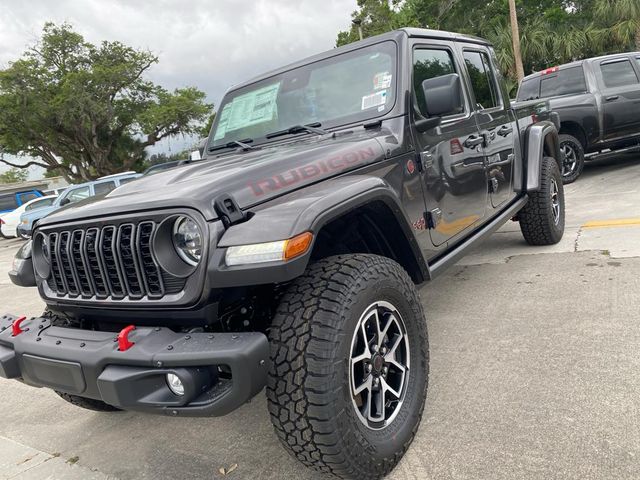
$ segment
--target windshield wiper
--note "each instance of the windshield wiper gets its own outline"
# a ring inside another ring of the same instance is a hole
[[[314,133],[318,135],[324,135],[328,133],[327,131],[320,128],[321,123],[318,122],[305,125],[296,125],[284,130],[273,132],[266,135],[266,138],[269,139],[277,137],[286,135],[299,133],[304,132]]]
[[[252,150],[257,148],[248,144],[253,142],[253,139],[245,139],[241,141],[236,140],[232,141],[225,144],[209,147],[208,151],[211,152],[218,150],[235,147],[239,147],[246,151],[247,150]]]

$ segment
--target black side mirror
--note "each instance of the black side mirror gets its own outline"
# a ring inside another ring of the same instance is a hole
[[[430,117],[441,117],[447,115],[456,114],[461,112],[463,108],[460,77],[455,73],[446,75],[422,81],[422,87],[426,103],[427,110],[426,114]]]
[[[60,206],[64,206],[70,203],[70,202],[69,198],[65,198],[61,200],[60,205]]]

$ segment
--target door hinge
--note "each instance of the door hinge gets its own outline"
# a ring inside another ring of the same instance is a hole
[[[442,219],[442,212],[440,208],[435,208],[425,213],[425,218],[426,224],[429,229],[434,229],[441,223]]]
[[[418,170],[422,173],[424,172],[433,166],[433,157],[431,153],[425,152],[416,153],[416,162],[418,166]]]

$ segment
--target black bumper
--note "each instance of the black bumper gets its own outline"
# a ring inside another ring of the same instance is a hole
[[[13,336],[12,323],[18,317],[7,315],[0,318],[0,376],[12,379],[20,379],[31,386],[46,387],[76,395],[100,400],[121,409],[173,415],[196,416],[218,416],[227,414],[242,405],[263,389],[266,383],[269,358],[269,348],[266,336],[258,332],[238,333],[202,333],[178,334],[167,328],[142,327],[134,330],[128,336],[133,346],[123,351],[118,350],[117,333],[90,331],[52,326],[47,318],[30,318],[20,324],[21,333]],[[168,373],[176,373],[183,382],[185,393],[181,396],[175,395],[169,388],[165,378]]]

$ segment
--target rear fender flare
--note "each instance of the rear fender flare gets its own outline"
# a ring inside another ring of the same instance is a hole
[[[532,125],[527,129],[526,136],[527,169],[526,170],[526,189],[528,193],[540,190],[541,180],[541,171],[542,159],[546,156],[552,156],[557,162],[560,169],[562,170],[562,159],[558,137],[558,131],[556,125],[550,121],[542,121]]]

